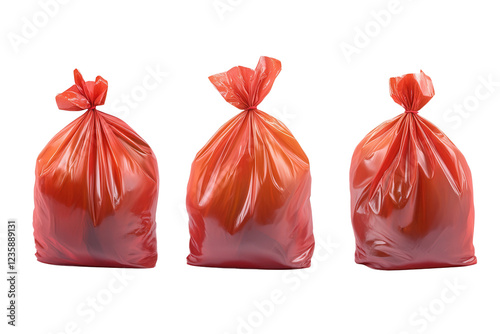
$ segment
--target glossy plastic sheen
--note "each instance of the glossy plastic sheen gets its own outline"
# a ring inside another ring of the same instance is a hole
[[[464,157],[454,144],[435,126],[416,113],[435,95],[431,79],[422,72],[390,79],[391,96],[396,102],[404,107],[406,112],[380,125],[369,133],[355,149],[350,170],[351,212],[356,242],[355,262],[377,269],[408,269],[472,265],[476,263],[473,244],[474,211],[471,173]]]
[[[235,67],[227,72],[215,75],[209,78],[227,102],[240,109],[244,110],[221,127],[206,145],[198,153],[193,163],[187,191],[187,209],[189,214],[190,244],[190,254],[187,259],[189,265],[246,268],[302,268],[310,266],[314,245],[310,200],[311,180],[308,158],[294,137],[282,122],[255,108],[269,92],[274,81],[281,69],[281,63],[276,59],[261,57],[255,70],[243,67]]]
[[[155,218],[158,194],[158,170],[156,158],[149,145],[125,123],[119,119],[94,109],[105,102],[108,83],[100,76],[94,81],[85,82],[79,72],[75,70],[75,85],[56,97],[58,107],[63,110],[79,111],[89,109],[81,116],[67,126],[54,137],[41,152],[37,160],[36,169],[34,223],[34,234],[37,251],[36,256],[40,262],[64,265],[149,268],[154,267],[157,259]]]

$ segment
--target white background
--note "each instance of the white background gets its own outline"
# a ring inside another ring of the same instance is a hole
[[[1,333],[59,333],[447,333],[470,333],[482,328],[498,334],[499,292],[498,256],[499,208],[498,146],[500,134],[500,58],[498,9],[493,1],[461,1],[401,0],[393,6],[389,0],[363,1],[266,1],[262,0],[150,1],[121,1],[73,0],[63,4],[52,0],[2,1],[0,7],[1,184],[0,189],[1,263],[6,263],[5,223],[8,218],[19,219],[19,325],[15,330],[5,325],[6,281],[0,283]],[[197,151],[224,122],[239,111],[222,99],[206,77],[240,65],[254,68],[261,54],[282,60],[282,71],[260,108],[280,118],[287,124],[310,158],[313,181],[312,201],[317,249],[312,269],[300,271],[265,271],[198,268],[185,265],[189,238],[184,200],[190,165]],[[73,84],[73,69],[78,67],[87,81],[101,75],[110,82],[107,103],[99,109],[122,118],[146,139],[158,157],[161,184],[157,221],[159,259],[155,270],[126,270],[53,266],[36,262],[32,224],[34,170],[36,157],[51,137],[82,112],[58,111],[54,97]],[[436,94],[420,114],[438,125],[464,153],[473,173],[476,214],[475,244],[479,263],[472,267],[405,271],[377,271],[354,263],[354,240],[350,220],[348,173],[351,155],[357,143],[374,127],[404,111],[389,98],[388,78],[423,69],[433,80]],[[340,48],[350,43],[358,52],[347,58]],[[135,95],[134,108],[125,106],[124,95]],[[378,24],[373,13],[387,13],[390,8],[393,12]],[[99,311],[89,311],[92,298],[97,300]],[[358,31],[368,29],[371,36],[363,40]],[[169,72],[153,80],[149,72]],[[124,284],[114,278],[125,273],[128,277]],[[43,3],[49,3],[50,16],[44,13]],[[269,300],[272,296],[281,296],[271,307]],[[488,80],[496,82],[496,86],[482,83]],[[447,286],[458,284],[456,292]]]

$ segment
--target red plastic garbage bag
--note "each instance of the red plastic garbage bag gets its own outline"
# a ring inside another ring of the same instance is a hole
[[[40,262],[64,265],[154,268],[157,259],[155,218],[158,194],[158,169],[155,155],[147,143],[122,120],[97,110],[96,106],[104,104],[108,85],[106,80],[99,76],[93,81],[85,82],[79,72],[74,70],[75,85],[56,97],[59,109],[73,111],[87,110],[84,114],[69,124],[51,140],[38,156],[36,167],[34,226],[34,234],[37,251],[36,256]]]
[[[355,262],[377,269],[408,269],[472,265],[476,263],[473,244],[474,211],[471,173],[464,157],[454,144],[432,123],[418,115],[418,111],[434,96],[434,89],[430,78],[422,72],[389,79],[392,99],[406,109],[404,113],[380,125],[369,133],[355,149],[350,170],[351,212],[356,242]]]
[[[187,209],[189,214],[190,244],[190,254],[187,259],[190,265],[224,267],[273,269],[284,268],[303,268],[309,266],[314,247],[310,198],[311,179],[308,159],[295,138],[282,122],[256,108],[269,92],[275,79],[281,70],[281,63],[276,59],[261,57],[255,70],[239,66],[209,78],[227,102],[243,111],[223,125],[197,155],[193,163],[187,190]]]

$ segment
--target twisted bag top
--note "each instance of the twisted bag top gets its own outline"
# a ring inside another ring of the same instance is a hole
[[[79,72],[74,70],[75,84],[55,98],[59,109],[73,111],[88,110],[54,136],[39,155],[36,163],[35,206],[33,218],[34,232],[38,260],[45,263],[67,265],[123,267],[154,267],[157,259],[155,221],[158,192],[158,169],[155,155],[147,143],[124,122],[117,118],[97,110],[97,106],[105,104],[108,82],[99,76],[93,81],[85,82]]]
[[[281,69],[281,63],[276,59],[261,57],[255,70],[239,66],[209,78],[226,101],[242,111],[219,129],[206,145],[199,151],[193,163],[187,190],[187,206],[191,239],[188,260],[190,265],[248,268],[301,268],[309,266],[314,247],[310,200],[311,177],[307,157],[296,140],[283,123],[258,109],[259,104],[269,92],[274,81]]]
[[[355,149],[350,169],[351,215],[356,241],[355,261],[377,269],[407,269],[472,265],[476,263],[473,244],[474,211],[471,173],[464,157],[454,144],[435,126],[417,113],[435,95],[431,79],[424,72],[389,79],[392,99],[406,109],[404,113],[380,125],[369,133]]]

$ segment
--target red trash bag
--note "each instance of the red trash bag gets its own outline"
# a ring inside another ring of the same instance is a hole
[[[394,101],[405,108],[404,113],[378,126],[367,135],[356,148],[353,155],[350,171],[351,213],[356,242],[355,262],[377,269],[410,269],[472,265],[476,263],[473,244],[474,212],[471,172],[463,155],[451,141],[434,125],[417,113],[435,95],[431,79],[422,72],[415,74],[410,74],[390,79],[390,92]]]
[[[190,254],[187,258],[188,264],[198,266],[273,269],[309,267],[314,247],[310,200],[311,180],[308,158],[285,124],[256,108],[269,92],[275,79],[281,70],[281,63],[276,59],[261,57],[255,70],[239,66],[224,73],[214,75],[209,78],[226,101],[243,111],[221,127],[204,147],[199,151],[194,160],[187,189],[187,210],[189,215],[190,245]]]
[[[158,194],[158,169],[155,155],[147,143],[122,120],[97,110],[96,106],[103,105],[106,98],[108,82],[98,75],[95,81],[85,82],[79,72],[74,70],[75,85],[56,97],[59,109],[73,111],[88,110],[51,139],[38,157],[36,165],[36,176],[34,196],[35,204],[33,219],[37,261],[52,264],[85,266],[154,268],[157,259],[156,236],[156,223],[155,219]]]

